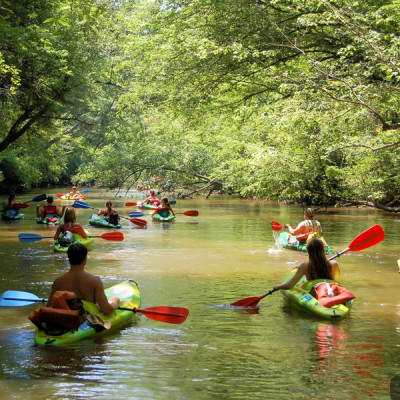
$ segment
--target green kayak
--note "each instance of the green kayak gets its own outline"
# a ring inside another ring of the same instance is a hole
[[[167,209],[159,209],[159,210],[155,212],[152,216],[153,220],[160,221],[170,221],[174,219],[176,217]]]
[[[137,205],[138,208],[156,209],[160,208],[160,203],[156,202],[158,203],[148,202],[150,203],[142,203],[138,202]]]
[[[94,242],[94,238],[90,237],[90,233],[89,232],[85,230],[85,231],[88,236],[87,238],[82,238],[79,234],[73,233],[72,233],[75,242],[79,242],[83,244],[89,250],[91,250],[93,242]],[[64,242],[61,240],[54,240],[53,245],[54,251],[58,252],[62,252],[66,253],[68,251],[68,247],[73,243],[69,242]]]
[[[316,315],[316,316],[331,319],[335,319],[342,318],[348,315],[353,304],[353,300],[349,300],[343,304],[336,304],[329,308],[322,305],[314,296],[310,294],[316,284],[324,282],[335,284],[337,284],[337,281],[326,279],[321,279],[309,281],[303,276],[299,282],[290,290],[281,290],[282,293],[287,304],[299,310]],[[296,273],[297,269],[293,269],[289,275],[284,279],[283,283],[289,281]],[[347,293],[352,293],[347,291],[343,288]]]
[[[111,325],[110,329],[105,329],[98,333],[88,320],[85,320],[76,331],[68,331],[57,336],[53,335],[47,334],[42,330],[36,329],[34,340],[36,344],[40,345],[55,346],[62,346],[85,339],[93,337],[103,336],[112,332],[119,330],[130,323],[134,316],[134,311],[116,310],[108,315],[103,314],[99,309],[97,305],[83,300],[84,309],[90,313],[95,315],[105,321],[109,321]],[[136,282],[129,280],[120,283],[106,289],[105,292],[108,298],[113,297],[120,297],[120,306],[130,308],[140,307],[141,301],[140,293]]]
[[[25,216],[24,215],[19,209],[15,209],[11,208],[12,209],[7,209],[2,211],[1,216],[3,220],[16,220],[21,219]]]
[[[118,229],[122,227],[122,225],[120,222],[116,225],[113,224],[109,222],[102,216],[100,216],[96,214],[92,214],[92,215],[89,220],[89,224],[93,226],[96,226],[110,228]]]
[[[280,234],[278,239],[283,248],[284,248],[301,251],[303,252],[307,252],[306,245],[306,241],[299,242],[296,238],[296,237],[292,235],[285,231],[282,231]],[[326,254],[334,254],[334,250],[331,246],[327,245],[326,250]]]
[[[63,218],[59,216],[54,214],[47,214],[46,216],[37,218],[36,222],[39,224],[56,225],[60,223],[62,219]]]

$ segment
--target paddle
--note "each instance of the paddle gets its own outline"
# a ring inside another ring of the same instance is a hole
[[[90,191],[89,189],[85,189],[83,190],[78,193],[75,194],[83,193],[91,192]],[[56,197],[61,197],[67,194],[65,193],[58,193],[57,192]]]
[[[90,209],[99,210],[82,201],[76,200],[73,204],[72,206],[75,208]],[[135,224],[139,226],[143,226],[147,225],[147,221],[136,218],[132,218],[122,217],[122,218],[126,219]],[[136,217],[144,215],[143,213],[138,213],[142,215],[135,215],[135,217]]]
[[[137,206],[138,204],[142,205],[144,203],[138,202],[128,202],[124,204],[126,205],[124,206],[129,206],[127,207],[133,206]],[[176,201],[174,200],[170,201],[169,200],[169,204],[176,204]]]
[[[48,238],[54,239],[54,236],[42,236],[37,234],[25,233],[21,233],[20,235],[19,233],[19,238],[20,242],[26,243],[39,241],[43,239]],[[111,241],[123,241],[124,237],[122,233],[120,232],[109,232],[98,236],[89,236],[92,238],[100,238]]]
[[[199,214],[199,212],[194,210],[189,210],[191,211],[177,212],[174,214],[182,214],[188,216],[198,216]],[[146,214],[139,212],[130,212],[129,215],[131,217],[138,217],[150,215],[154,215],[152,214]]]
[[[375,225],[358,235],[350,244],[347,248],[333,256],[328,259],[331,260],[336,258],[349,251],[359,251],[371,247],[380,242],[384,239],[385,235],[383,228],[379,225]],[[273,289],[268,292],[260,296],[256,297],[248,297],[237,301],[231,304],[231,306],[248,307],[255,307],[261,299],[273,293],[276,289]]]
[[[285,228],[285,226],[281,224],[280,223],[275,221],[271,221],[271,226],[274,231],[279,231]]]
[[[33,202],[37,202],[45,200],[47,198],[46,194],[42,194],[24,203],[16,203],[12,204],[9,208],[16,209],[26,208],[32,206],[26,203]]]
[[[141,313],[147,317],[154,320],[174,324],[180,324],[185,321],[189,313],[188,309],[180,307],[159,306],[157,307],[152,307],[144,309],[134,308],[118,307],[119,310],[131,311],[135,313]],[[28,292],[10,290],[5,292],[4,292],[0,298],[0,306],[8,306],[15,307],[26,306],[38,303],[46,303],[48,299],[40,298],[33,294]]]

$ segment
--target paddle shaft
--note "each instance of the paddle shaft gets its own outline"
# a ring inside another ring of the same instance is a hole
[[[166,312],[162,312],[151,310],[136,308],[130,308],[122,307],[118,307],[119,310],[122,310],[131,311],[135,313],[137,312],[147,314],[160,315],[164,316],[179,317],[185,317],[185,315],[183,314],[170,313]]]

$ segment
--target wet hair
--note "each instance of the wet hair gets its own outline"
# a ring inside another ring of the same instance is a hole
[[[76,217],[74,208],[70,207],[67,207],[64,216],[64,223],[75,223],[76,221]]]
[[[86,247],[81,243],[77,242],[75,242],[69,246],[67,253],[69,261],[71,265],[78,265],[80,264],[86,259],[88,251]]]
[[[309,218],[313,218],[314,216],[314,210],[311,208],[307,208],[304,212],[305,215]]]
[[[317,238],[312,238],[308,243],[306,247],[308,252],[309,260],[309,270],[310,280],[317,279],[333,279],[331,273],[331,264],[326,258],[324,242]]]
[[[161,199],[161,202],[164,202],[166,206],[170,207],[170,202],[169,204],[168,198],[164,197]]]
[[[49,196],[48,195],[47,200],[48,203],[52,203],[53,201],[53,196]]]

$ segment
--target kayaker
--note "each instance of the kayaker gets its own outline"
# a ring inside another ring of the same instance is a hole
[[[335,279],[335,277],[339,276],[339,264],[334,260],[329,261],[326,257],[324,243],[320,238],[312,238],[307,245],[307,249],[309,258],[308,262],[304,262],[298,267],[295,275],[287,283],[278,284],[274,286],[274,290],[282,290],[280,289],[288,290],[294,287],[299,280],[304,276],[306,276],[307,281],[319,279]]]
[[[73,198],[77,196],[81,196],[81,193],[77,190],[76,186],[73,186],[72,189],[72,191],[67,195],[68,197],[73,199]]]
[[[112,208],[112,201],[107,201],[105,205],[106,205],[106,209],[101,209],[98,211],[98,215],[102,215],[105,216],[105,220],[110,223],[114,225],[118,225],[120,218],[117,211],[116,210]]]
[[[20,204],[25,204],[16,200],[16,195],[13,193],[11,193],[8,198],[7,202],[5,204],[5,210],[10,209],[16,209],[20,208],[17,206]]]
[[[36,214],[38,218],[42,217],[44,218],[48,215],[56,215],[60,217],[62,217],[64,213],[66,207],[64,205],[60,211],[57,207],[57,206],[53,205],[53,196],[48,196],[47,199],[47,205],[43,206],[39,205],[36,206]]]
[[[156,190],[152,189],[150,191],[150,196],[146,198],[144,202],[142,202],[146,204],[150,203],[154,203],[152,204],[156,205],[160,203],[160,201],[158,197],[156,197],[155,191]]]
[[[71,207],[67,207],[65,211],[64,218],[64,223],[60,224],[58,227],[53,240],[57,240],[61,234],[68,231],[79,235],[83,238],[87,238],[87,235],[82,226],[78,223],[76,221],[75,209]]]
[[[82,244],[78,242],[70,245],[67,252],[70,265],[70,270],[55,280],[52,286],[47,305],[48,307],[52,307],[53,297],[56,291],[69,291],[75,293],[79,299],[89,301],[98,305],[101,311],[105,314],[109,314],[118,308],[120,299],[117,297],[107,298],[105,294],[102,282],[100,278],[89,273],[84,270],[87,260],[87,248]]]
[[[153,214],[154,214],[162,210],[168,209],[175,217],[175,214],[168,200],[169,199],[165,197],[161,199],[160,204],[160,208],[156,209]]]
[[[296,236],[306,234],[316,233],[321,236],[322,232],[322,228],[320,222],[314,219],[314,212],[312,208],[307,208],[304,212],[304,220],[298,224],[296,228],[293,228],[289,223],[284,227],[287,228],[290,234]]]

